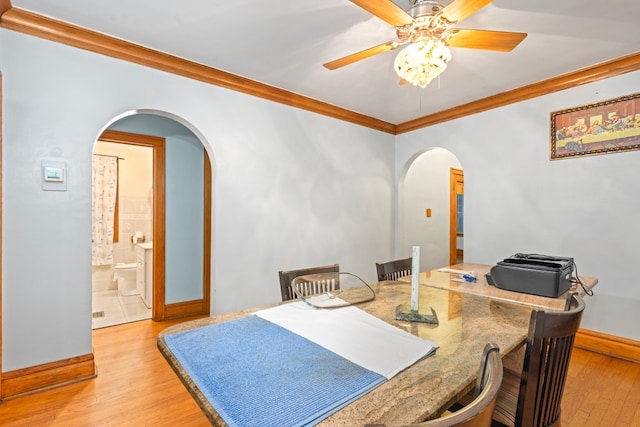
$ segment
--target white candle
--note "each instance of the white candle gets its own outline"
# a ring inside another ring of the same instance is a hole
[[[412,250],[412,270],[411,293],[411,311],[419,311],[419,276],[420,246],[414,246]]]

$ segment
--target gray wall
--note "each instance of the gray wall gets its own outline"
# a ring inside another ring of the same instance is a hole
[[[640,90],[640,72],[630,74],[394,137],[390,135],[235,92],[5,30],[0,30],[0,70],[3,75],[3,253],[2,368],[7,371],[91,353],[91,183],[91,154],[95,140],[110,122],[137,110],[153,110],[174,116],[201,140],[212,161],[213,181],[212,259],[212,311],[218,313],[279,301],[277,270],[334,263],[369,280],[375,279],[374,261],[392,258],[395,189],[410,158],[430,147],[446,147],[459,161],[465,171],[465,259],[490,264],[517,251],[575,256],[581,273],[600,277],[596,298],[589,298],[583,327],[639,340],[637,327],[640,290],[634,277],[640,227],[635,220],[639,151],[549,162],[549,112],[635,92]],[[68,163],[68,191],[46,192],[41,190],[40,165],[44,158]]]
[[[396,138],[396,170],[403,171],[416,152],[429,147],[444,147],[459,159],[465,174],[465,261],[492,264],[519,251],[575,257],[580,274],[599,278],[595,296],[586,298],[587,309],[582,324],[583,328],[639,340],[640,336],[640,289],[636,272],[640,251],[640,222],[636,221],[640,176],[640,151],[549,161],[550,112],[640,92],[640,71],[578,87],[419,130]]]
[[[3,372],[91,353],[91,154],[98,135],[115,119],[140,109],[171,113],[201,140],[212,161],[212,312],[218,313],[280,301],[278,270],[336,263],[368,280],[375,279],[375,261],[392,257],[394,136],[246,95],[13,32],[0,29],[0,69],[3,75],[3,280],[2,341]],[[64,160],[68,167],[68,192],[41,191],[40,162],[47,158]]]

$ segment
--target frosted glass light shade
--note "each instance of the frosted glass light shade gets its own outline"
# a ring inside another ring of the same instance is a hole
[[[445,70],[448,62],[451,58],[451,54],[449,48],[441,40],[421,40],[409,45],[400,51],[395,60],[394,67],[398,75],[403,79],[414,85],[424,88],[428,84]]]

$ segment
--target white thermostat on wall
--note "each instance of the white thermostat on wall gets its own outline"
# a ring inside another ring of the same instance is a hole
[[[64,168],[58,167],[53,167],[46,166],[44,169],[44,180],[50,182],[60,182],[64,181]]]
[[[66,191],[67,187],[66,182],[66,162],[46,161],[42,161],[42,174],[43,190],[58,191]]]

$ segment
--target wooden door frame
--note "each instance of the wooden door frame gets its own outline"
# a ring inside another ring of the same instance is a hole
[[[98,141],[141,146],[152,148],[153,152],[153,205],[152,210],[153,226],[152,236],[153,246],[153,264],[152,319],[156,321],[165,320],[165,201],[165,186],[166,182],[165,171],[165,138],[111,130],[106,130],[99,136]]]
[[[166,228],[165,219],[166,199],[165,138],[118,131],[106,130],[98,139],[102,141],[144,146],[153,148],[153,183],[153,266],[152,319],[157,321],[198,314],[210,314],[210,282],[211,244],[211,202],[212,180],[210,159],[207,152],[203,150],[204,185],[203,239],[203,299],[167,304],[165,298],[166,291],[165,272],[165,232]]]
[[[449,246],[450,244],[449,252],[450,256],[449,263],[451,265],[457,264],[458,255],[457,254],[457,199],[456,184],[461,181],[464,186],[464,174],[462,169],[450,168],[450,233]]]
[[[211,253],[211,204],[212,182],[211,168],[210,159],[206,150],[203,150],[203,163],[204,181],[203,186],[204,190],[203,199],[204,204],[203,223],[203,298],[195,300],[166,304],[164,313],[165,319],[170,319],[200,314],[210,314],[210,275]]]
[[[203,243],[203,302],[202,312],[205,314],[210,314],[211,263],[211,234],[212,202],[211,198],[212,192],[212,170],[209,156],[205,148],[203,157],[204,177],[204,194]]]
[[[3,243],[2,228],[3,230],[2,215],[3,210],[2,201],[2,190],[3,186],[2,177],[2,167],[3,163],[2,158],[3,138],[2,140],[3,120],[3,111],[2,107],[3,103],[2,80],[2,75],[0,72],[0,396],[2,396],[2,363],[3,357],[2,350],[3,346],[2,325],[3,316],[2,309],[2,293],[3,285],[2,281],[3,273],[2,275],[3,258],[2,249]]]

